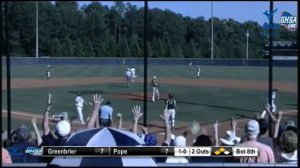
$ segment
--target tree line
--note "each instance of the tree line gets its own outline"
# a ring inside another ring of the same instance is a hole
[[[76,1],[58,1],[54,3],[47,1],[39,1],[38,5],[39,56],[67,57],[143,57],[144,39],[144,8],[120,1],[115,1],[113,6],[109,7],[95,1],[87,5],[80,6]],[[156,8],[152,8],[148,10],[148,45],[149,57],[159,58],[164,57],[191,58],[210,58],[211,54],[211,18],[207,20],[202,17],[195,18],[187,17],[169,10],[163,10]],[[246,33],[249,29],[249,58],[262,58],[264,54],[264,46],[267,39],[267,31],[262,28],[257,22],[249,21],[242,23],[238,22],[233,19],[220,19],[214,16],[213,20],[214,28],[214,58],[244,58],[246,53]],[[35,56],[36,36],[36,2],[24,1],[9,1],[9,16],[10,52],[11,56]],[[275,30],[273,36],[273,40],[297,40],[297,33],[286,30],[283,26],[279,26],[279,29]],[[5,27],[4,16],[4,3],[1,3],[3,17],[2,23]],[[2,44],[5,44],[5,35],[3,27],[2,32],[3,37]]]

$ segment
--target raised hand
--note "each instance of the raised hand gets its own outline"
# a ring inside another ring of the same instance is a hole
[[[52,94],[50,93],[48,93],[47,103],[46,110],[47,111],[49,112],[51,108],[53,103],[52,100]]]
[[[103,101],[104,100],[101,96],[101,95],[98,94],[94,94],[93,97],[95,107],[96,106],[100,106],[100,105]]]
[[[272,107],[268,104],[265,105],[265,110],[267,111],[271,111],[270,107],[271,108]]]
[[[48,93],[48,98],[47,103],[48,105],[52,105],[52,94],[50,93]]]
[[[36,116],[34,116],[31,121],[33,123],[31,124],[36,124]]]
[[[231,118],[231,124],[230,122],[231,128],[235,129],[233,128],[236,128],[237,124],[236,120],[233,118]]]
[[[165,121],[169,121],[170,115],[168,112],[167,108],[165,108],[163,114],[160,115],[161,119]]]
[[[137,106],[134,106],[132,110],[134,117],[134,121],[138,121],[138,119],[144,114],[142,113],[141,112],[141,106],[135,105]]]
[[[122,114],[121,113],[117,113],[117,117],[118,119],[122,118]]]
[[[212,125],[214,126],[214,130],[217,131],[218,130],[218,126],[219,124],[217,119],[216,122]]]

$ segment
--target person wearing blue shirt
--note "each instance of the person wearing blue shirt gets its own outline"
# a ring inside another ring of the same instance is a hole
[[[100,127],[109,127],[111,126],[113,122],[113,118],[112,116],[113,112],[113,108],[109,105],[111,105],[111,103],[112,102],[108,101],[107,100],[106,105],[100,107],[99,112],[99,121]]]

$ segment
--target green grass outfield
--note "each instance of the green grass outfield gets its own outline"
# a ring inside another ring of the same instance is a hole
[[[188,121],[197,120],[201,122],[210,122],[216,120],[230,119],[231,117],[252,116],[257,112],[260,112],[266,102],[267,91],[255,90],[245,90],[207,87],[185,86],[175,85],[162,85],[160,89],[161,94],[165,95],[172,90],[178,103],[178,107],[176,116],[176,120],[183,121]],[[22,111],[26,111],[42,115],[45,107],[47,93],[52,92],[54,101],[53,112],[67,111],[71,116],[76,115],[74,103],[75,91],[87,91],[88,94],[83,95],[86,100],[92,101],[92,93],[102,93],[105,99],[112,101],[112,105],[115,111],[114,114],[118,112],[122,113],[125,121],[132,120],[132,115],[131,108],[135,105],[143,105],[143,101],[119,98],[114,95],[118,93],[128,94],[140,92],[143,93],[143,84],[134,83],[130,89],[126,88],[125,84],[106,84],[45,88],[23,89],[12,89],[12,110]],[[261,67],[201,66],[201,78],[208,79],[216,78],[219,79],[234,79],[247,80],[268,81],[268,67]],[[73,77],[120,77],[124,76],[127,66],[106,66],[84,65],[52,65],[52,74],[53,78]],[[195,78],[196,70],[196,66],[149,66],[148,76],[156,75],[159,79],[164,77]],[[11,65],[11,74],[12,78],[28,78],[45,79],[45,66],[39,65]],[[274,81],[289,82],[297,84],[297,68],[282,68],[274,67],[273,77]],[[276,104],[279,109],[297,109],[297,94],[283,92],[279,92]],[[154,103],[148,102],[148,116],[149,122],[160,119],[158,115],[162,112],[164,105],[164,100]],[[6,109],[6,91],[2,91],[2,109]],[[138,78],[143,76],[143,66],[136,66]],[[87,106],[84,110],[86,116],[90,113],[91,107]],[[2,120],[2,127],[6,127],[6,122]],[[4,70],[2,73],[4,79],[7,77]],[[148,93],[152,91],[149,85]],[[20,124],[13,121],[13,124]]]
[[[201,78],[233,79],[249,80],[268,81],[268,67],[250,67],[242,66],[244,67],[226,66],[201,66]],[[117,77],[124,76],[127,66],[121,65],[117,66],[113,65],[108,66],[84,65],[51,65],[52,69],[52,76],[56,77]],[[148,65],[148,76],[156,75],[158,77],[176,77],[195,78],[197,70],[195,66],[174,66],[170,65],[162,66],[156,66]],[[11,78],[45,78],[45,65],[11,65]],[[273,67],[273,77],[274,81],[286,81],[293,82],[297,83],[297,68],[285,67]],[[136,71],[138,76],[143,76],[144,66],[133,66],[137,69]],[[6,78],[6,69],[5,64],[2,68],[2,78]]]

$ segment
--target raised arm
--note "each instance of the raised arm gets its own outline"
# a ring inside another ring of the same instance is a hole
[[[49,113],[51,109],[52,105],[52,94],[50,93],[49,92],[48,97],[46,109],[44,113],[43,120],[43,125],[42,123],[43,129],[43,135],[48,135],[50,133],[49,120]]]
[[[148,134],[148,129],[147,128],[143,126],[142,129],[143,134],[146,135]]]
[[[117,127],[118,129],[122,129],[122,114],[121,113],[117,113],[117,123],[118,123]]]
[[[165,108],[164,111],[163,115],[160,115],[161,119],[164,121],[165,127],[165,138],[164,143],[168,144],[169,146],[171,142],[171,129],[169,121],[170,115],[168,112],[167,108]]]
[[[134,118],[133,125],[132,124],[132,129],[133,133],[137,134],[137,127],[139,118],[144,114],[142,113],[141,112],[141,106],[135,105],[137,106],[134,106],[132,110]]]
[[[276,122],[276,119],[270,109],[270,105],[266,105],[265,108],[266,111],[271,118],[273,122]]]
[[[42,137],[36,123],[36,119],[35,115],[32,119],[32,123],[34,130],[35,133],[37,138],[37,144],[39,147],[42,143]]]
[[[100,128],[99,118],[99,114],[97,112],[96,121],[96,128]]]
[[[214,123],[213,127],[214,125],[214,132],[215,146],[219,146],[219,142],[218,133],[218,120]]]
[[[237,123],[235,119],[233,118],[231,118],[231,124],[230,122],[232,132],[235,137],[236,135],[236,129]]]
[[[101,95],[95,94],[93,96],[94,104],[94,108],[91,115],[90,119],[87,125],[87,128],[94,128],[96,123],[97,117],[98,115],[97,114],[101,104],[103,100],[103,98],[101,98]]]
[[[278,117],[275,122],[274,131],[273,137],[274,139],[277,138],[279,130],[281,120],[282,116],[282,111],[279,111]]]

